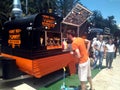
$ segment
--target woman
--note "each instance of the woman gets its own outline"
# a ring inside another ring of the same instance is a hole
[[[106,68],[110,69],[112,67],[112,63],[114,58],[115,50],[116,50],[115,46],[113,42],[113,39],[110,38],[108,41],[108,43],[106,45]]]

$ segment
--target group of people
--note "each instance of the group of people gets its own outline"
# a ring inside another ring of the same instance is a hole
[[[106,41],[103,40],[103,35],[98,35],[97,37],[93,39],[92,46],[91,44],[93,51],[93,55],[94,61],[92,69],[93,67],[93,69],[96,68],[97,64],[97,61],[99,61],[99,63],[98,67],[100,71],[102,68],[102,63],[105,56],[106,60],[106,67],[107,69],[111,69],[112,68],[112,64],[114,57],[115,59],[116,46],[114,42],[114,39],[112,38],[108,38],[108,40]]]
[[[99,70],[102,69],[102,63],[105,55],[106,57],[106,68],[110,69],[111,67],[112,69],[112,64],[114,57],[116,49],[116,47],[114,43],[112,38],[109,38],[109,39],[106,43],[103,39],[103,35],[97,35],[97,37],[93,39],[92,44],[89,40],[81,38],[82,37],[76,37],[76,34],[74,30],[67,30],[67,31],[66,35],[69,40],[71,40],[72,44],[72,49],[71,54],[76,57],[76,59],[78,62],[78,76],[81,83],[81,90],[86,90],[86,81],[88,81],[90,85],[90,90],[96,90],[93,87],[92,83],[91,72],[90,60],[89,55],[89,50],[91,47],[92,45],[93,53],[94,61],[93,68],[96,68],[97,64],[97,61],[99,61],[99,65],[98,66]]]

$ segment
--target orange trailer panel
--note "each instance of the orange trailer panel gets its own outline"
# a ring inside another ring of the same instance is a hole
[[[37,78],[39,78],[43,76],[51,73],[55,71],[59,70],[64,67],[68,67],[67,66],[69,67],[70,74],[75,74],[76,70],[75,65],[75,58],[67,52],[68,53],[64,53],[57,55],[46,57],[33,60],[29,59],[21,58],[23,57],[14,56],[6,54],[2,54],[3,56],[11,58],[16,59],[16,63],[21,71],[25,72],[36,77]]]

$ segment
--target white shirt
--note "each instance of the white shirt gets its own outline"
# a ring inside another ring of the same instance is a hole
[[[114,47],[116,46],[113,44],[106,44],[107,52],[115,52]]]
[[[97,41],[96,37],[94,40],[93,38],[93,41],[91,45],[91,46],[93,50],[94,53],[96,49],[95,50],[94,46]]]
[[[102,42],[98,40],[97,40],[95,44],[93,44],[97,46],[97,48],[99,48],[101,52],[105,52],[104,51],[105,42],[103,40]]]
[[[91,45],[93,48],[97,40],[97,38],[93,38],[93,41]]]

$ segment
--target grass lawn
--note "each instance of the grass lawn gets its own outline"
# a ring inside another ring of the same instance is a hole
[[[63,83],[65,81],[66,86],[78,86],[76,87],[80,86],[80,82],[79,81],[78,76],[76,73],[75,75],[69,76],[66,77],[65,80],[63,79],[59,80],[56,82],[46,87],[42,87],[37,90],[60,90],[60,88]],[[92,69],[92,78],[94,78],[97,74],[98,72],[99,74],[99,70],[98,69],[94,69],[93,71]]]

